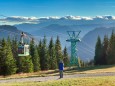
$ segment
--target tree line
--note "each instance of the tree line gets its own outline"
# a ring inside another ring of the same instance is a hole
[[[19,58],[18,53],[18,47],[19,43],[17,39],[17,38],[11,40],[9,36],[7,39],[4,39],[4,38],[0,40],[0,75],[9,75],[22,72],[25,73],[32,72],[36,72],[40,70],[41,70],[57,69],[58,68],[58,64],[60,60],[63,60],[64,64],[64,66],[68,66],[69,62],[69,57],[68,55],[66,45],[63,51],[62,50],[61,44],[59,38],[59,36],[57,36],[57,38],[55,42],[54,41],[52,36],[49,43],[47,43],[47,41],[46,36],[43,36],[45,37],[41,40],[40,40],[38,44],[35,44],[34,39],[31,40],[29,44],[30,46],[30,55],[28,56],[20,56]]]
[[[109,39],[107,35],[105,35],[103,40],[102,42],[99,36],[98,36],[95,48],[95,49],[94,64],[97,65],[111,65],[115,64],[115,34],[113,30]]]

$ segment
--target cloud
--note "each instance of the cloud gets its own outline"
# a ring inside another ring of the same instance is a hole
[[[72,15],[68,16],[60,17],[56,16],[44,17],[39,17],[39,18],[32,16],[34,17],[30,17],[18,16],[10,16],[12,17],[2,16],[2,18],[0,18],[0,24],[5,24],[12,25],[17,24],[28,23],[37,24],[41,22],[45,22],[43,21],[47,22],[49,20],[62,20],[60,19],[65,20],[71,20],[78,21],[82,20],[87,21],[100,19],[98,20],[102,19],[100,20],[115,20],[115,16],[107,15],[103,16],[89,17],[75,16],[70,16]]]
[[[16,16],[12,16],[10,17],[5,17],[0,19],[0,22],[2,23],[9,24],[13,24],[11,25],[15,24],[28,23],[38,23],[38,18],[34,17],[30,17]]]
[[[62,17],[55,16],[52,16],[48,17],[40,17],[39,20],[45,19],[43,20],[47,19],[45,20],[52,19],[60,19]]]
[[[97,19],[110,20],[115,20],[115,16],[107,15],[103,16],[97,16],[93,18],[94,20]]]
[[[62,17],[63,19],[74,20],[92,20],[92,18],[90,17],[85,17],[77,16],[73,16],[69,15],[71,16],[66,16]]]
[[[93,18],[89,17],[82,17],[82,19],[87,20],[93,20]]]

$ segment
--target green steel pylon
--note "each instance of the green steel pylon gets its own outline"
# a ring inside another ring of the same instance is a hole
[[[79,68],[79,63],[77,53],[77,42],[81,41],[80,40],[79,37],[78,37],[81,31],[67,31],[68,34],[70,38],[65,41],[70,42],[71,42],[71,52],[70,65],[71,66],[77,65]]]

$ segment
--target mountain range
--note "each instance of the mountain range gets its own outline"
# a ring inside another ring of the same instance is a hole
[[[68,52],[70,52],[70,43],[66,42],[66,38],[67,40],[69,37],[67,33],[67,31],[78,31],[80,30],[81,32],[79,36],[81,38],[81,42],[78,43],[78,56],[82,59],[86,61],[87,60],[93,59],[94,55],[95,47],[95,45],[98,35],[103,39],[104,35],[107,34],[108,34],[109,37],[113,28],[114,30],[115,24],[115,16],[103,16],[89,17],[71,16],[67,16],[63,17],[51,17],[35,18],[19,17],[15,17],[5,18],[4,21],[10,20],[10,22],[21,22],[22,20],[22,23],[13,25],[18,28],[19,31],[23,31],[28,33],[34,36],[37,40],[38,41],[44,37],[45,34],[46,38],[47,36],[48,42],[52,36],[55,42],[57,35],[60,37],[61,44],[62,46],[62,50],[66,45],[68,48]],[[1,32],[0,34],[1,36]]]
[[[79,30],[81,31],[80,36],[80,38],[83,38],[85,35],[86,34],[90,31],[94,30],[96,28],[103,27],[107,27],[107,28],[111,27],[115,27],[115,16],[111,16],[107,15],[109,16],[103,16],[89,17],[73,16],[56,17],[46,17],[38,18],[32,17],[34,18],[16,17],[9,18],[13,21],[18,21],[18,18],[20,22],[22,20],[23,22],[28,20],[29,22],[30,23],[25,23],[13,25],[15,26],[20,30],[27,32],[31,34],[36,38],[39,40],[39,39],[43,38],[44,35],[47,36],[48,40],[51,38],[51,35],[54,39],[55,40],[57,35],[61,36],[60,37],[60,38],[62,45],[63,49],[65,45],[68,47],[71,45],[66,42],[66,39],[70,38],[69,37],[67,33],[67,31],[79,31]]]
[[[42,38],[45,34],[46,36],[48,35],[49,37],[48,33],[51,33],[50,37],[51,36],[53,35],[53,36],[61,34],[67,35],[66,31],[71,30],[76,30],[74,31],[81,30],[80,38],[81,37],[82,37],[87,33],[92,30],[96,28],[103,27],[115,27],[115,16],[111,16],[107,15],[109,16],[104,16],[88,17],[72,16],[56,17],[50,17],[34,18],[16,17],[12,17],[10,18],[13,22],[14,20],[18,22],[19,19],[20,23],[22,19],[23,23],[25,20],[25,23],[28,19],[29,23],[16,24],[15,26],[20,30],[27,32],[36,36],[42,36]],[[58,33],[54,35],[54,33],[55,32]],[[52,30],[53,32],[51,32]],[[6,19],[7,21],[7,18]]]
[[[107,35],[109,39],[110,37],[113,29],[115,32],[115,27],[111,27],[107,28],[105,27],[101,27],[99,28],[95,28],[94,30],[90,31],[82,38],[80,43],[78,43],[78,56],[83,60],[88,61],[94,58],[95,52],[95,47],[97,40],[98,36],[100,36],[102,42],[105,34],[106,35]]]
[[[24,31],[22,31],[17,29],[17,27],[9,25],[1,25],[0,28],[0,39],[4,39],[3,38],[7,39],[9,36],[11,39],[15,39],[16,38],[19,42],[20,40],[21,33]],[[24,32],[26,35],[26,37],[24,37],[25,42],[29,42],[29,41],[32,37],[32,35],[26,32]]]

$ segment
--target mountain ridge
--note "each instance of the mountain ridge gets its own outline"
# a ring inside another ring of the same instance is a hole
[[[16,36],[17,38],[17,40],[20,41],[20,37],[22,32],[24,32],[26,34],[26,38],[28,35],[28,37],[32,37],[32,35],[28,33],[17,29],[17,27],[9,25],[0,25],[0,39],[5,38],[6,40],[9,36],[11,39],[15,39]],[[29,39],[25,38],[23,38],[27,41]]]
[[[115,27],[111,27],[107,28],[105,27],[101,27],[99,28],[95,28],[94,30],[90,31],[81,39],[81,43],[78,44],[78,56],[81,57],[82,60],[87,61],[87,59],[90,60],[94,58],[95,51],[95,47],[97,40],[98,36],[100,36],[102,42],[105,34],[106,35],[107,35],[109,39],[110,37],[113,29],[115,32]],[[69,49],[70,51],[70,48]]]

